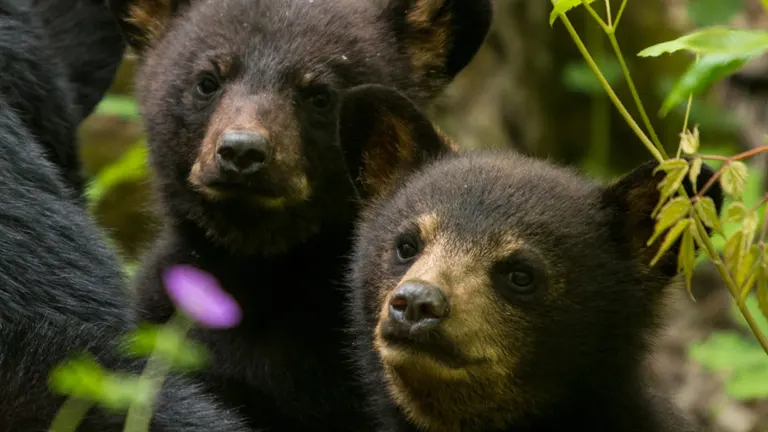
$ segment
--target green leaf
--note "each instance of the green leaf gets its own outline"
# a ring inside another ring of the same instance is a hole
[[[129,354],[136,356],[143,356],[147,357],[154,353],[160,356],[165,362],[178,369],[191,370],[199,369],[205,365],[208,359],[206,350],[203,345],[186,338],[182,333],[172,327],[141,324],[133,333],[128,336],[127,345]]]
[[[108,94],[97,106],[95,112],[102,115],[112,115],[130,119],[137,119],[140,117],[135,99],[131,97],[112,94]]]
[[[755,356],[760,353],[765,358],[767,364],[757,365],[751,368],[740,369],[734,372],[726,382],[726,390],[729,395],[735,399],[744,401],[759,400],[765,400],[768,396],[768,358],[762,350],[755,349]]]
[[[725,216],[725,222],[734,222],[741,223],[746,215],[746,210],[744,204],[740,202],[732,202],[726,207]]]
[[[681,219],[687,216],[692,208],[690,202],[687,198],[677,197],[676,198],[668,202],[661,210],[658,215],[654,232],[650,239],[648,240],[647,245],[650,245],[655,242],[659,235],[675,224]]]
[[[691,223],[691,219],[685,219],[678,222],[666,235],[663,242],[658,251],[656,255],[652,260],[650,264],[651,266],[655,265],[662,256],[673,246],[675,242],[680,236],[688,227]]]
[[[762,4],[765,10],[768,11],[768,0],[761,0],[762,2]]]
[[[696,201],[694,208],[697,214],[704,225],[712,229],[716,232],[722,232],[722,227],[717,212],[716,206],[712,198],[708,197],[702,197]]]
[[[664,202],[671,196],[678,191],[688,171],[688,165],[685,160],[681,160],[682,164],[679,169],[675,170],[670,168],[663,180],[659,183],[658,187],[660,192],[660,203]]]
[[[759,269],[759,275],[757,279],[757,300],[759,309],[767,321],[768,319],[768,257],[765,256],[766,251],[764,249],[763,254],[763,259],[762,264]],[[765,333],[768,337],[768,333]]]
[[[695,0],[688,2],[687,11],[689,16],[696,26],[700,28],[728,22],[735,15],[743,9],[743,0]]]
[[[653,171],[654,174],[660,171],[665,171],[666,173],[675,172],[687,168],[688,164],[687,160],[680,158],[670,158],[672,159],[667,159],[659,163],[657,167]]]
[[[119,184],[126,182],[142,180],[146,178],[148,174],[147,155],[147,148],[143,141],[133,145],[125,151],[118,161],[106,167],[89,183],[86,191],[86,195],[90,204],[93,205],[99,202],[106,193]]]
[[[724,168],[720,180],[721,185],[725,193],[733,197],[741,197],[748,177],[748,168],[742,161],[731,161]]]
[[[754,275],[759,266],[759,255],[760,251],[757,244],[751,246],[748,252],[744,254],[742,259],[733,275],[736,286],[740,288],[742,293],[741,297],[745,299],[751,287],[752,283],[747,283],[754,280]]]
[[[741,231],[743,232],[742,248],[746,250],[751,244],[754,240],[756,232],[758,228],[759,223],[758,214],[752,210],[750,213],[746,215],[742,223]]]
[[[673,53],[678,51],[685,50],[704,55],[723,54],[734,56],[758,55],[762,51],[768,50],[768,32],[757,30],[741,30],[718,26],[704,29],[688,34],[674,40],[656,44],[641,51],[637,56],[644,57],[656,57],[665,53]]]
[[[692,344],[689,349],[689,355],[695,360],[711,370],[721,372],[735,369],[750,368],[757,365],[763,365],[768,359],[762,349],[755,350],[755,344],[735,332],[715,331],[706,341]]]
[[[699,131],[698,127],[694,127],[693,131],[686,130],[680,134],[680,147],[684,153],[689,154],[695,154],[698,150],[700,146],[700,142]]]
[[[706,88],[714,82],[741,69],[746,62],[756,55],[752,53],[750,54],[711,54],[702,56],[699,60],[691,64],[689,67],[677,81],[663,103],[660,112],[661,116],[666,116],[670,110],[693,94],[697,94]]]
[[[680,251],[678,257],[678,271],[682,270],[684,274],[686,285],[686,289],[690,296],[694,297],[691,288],[691,282],[696,260],[694,238],[691,231],[696,229],[694,225],[690,224],[688,228],[683,234]]]
[[[696,157],[690,164],[689,173],[689,177],[690,181],[694,188],[694,192],[698,192],[697,187],[697,180],[702,168],[703,161],[700,157]]]
[[[550,15],[549,22],[550,26],[552,26],[554,22],[560,14],[564,14],[573,8],[582,5],[582,0],[556,0],[552,0],[553,9]],[[591,3],[596,0],[583,0],[586,3]]]

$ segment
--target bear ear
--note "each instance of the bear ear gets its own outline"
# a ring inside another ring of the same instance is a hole
[[[652,214],[660,199],[659,182],[664,179],[665,173],[661,170],[654,172],[658,166],[658,161],[649,161],[636,168],[603,190],[601,198],[602,204],[611,214],[612,231],[620,241],[628,245],[632,254],[636,256],[642,266],[648,266],[656,255],[664,239],[664,233],[649,246],[647,243],[654,231],[655,221]],[[676,243],[664,254],[654,266],[654,272],[670,278],[677,274],[677,258],[680,247],[680,238]],[[715,182],[707,190],[705,195],[713,200],[719,214],[723,204],[723,193],[719,182]],[[700,191],[716,172],[704,163],[696,182],[696,191]],[[683,185],[689,197],[696,195],[688,175],[686,175]]]
[[[163,35],[172,17],[180,10],[189,5],[191,0],[107,0],[110,8],[117,19],[122,32],[129,46],[137,53],[141,53]]]
[[[389,21],[399,41],[405,46],[415,72],[422,77],[433,80],[437,78],[452,79],[467,65],[478,51],[483,43],[490,29],[493,13],[491,0],[387,0],[386,15],[385,19]]]
[[[412,102],[396,90],[379,85],[369,84],[355,87],[347,91],[342,99],[339,117],[339,142],[344,155],[347,167],[358,192],[363,200],[387,194],[403,177],[441,155],[455,151],[456,147],[435,128],[426,115]]]

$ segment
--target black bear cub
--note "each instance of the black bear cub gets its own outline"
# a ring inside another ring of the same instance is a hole
[[[353,351],[383,431],[606,431],[669,432],[686,430],[685,421],[663,397],[650,392],[644,366],[654,329],[659,323],[666,287],[677,274],[675,249],[653,267],[648,265],[658,246],[645,247],[655,225],[650,215],[660,198],[656,187],[662,173],[653,174],[656,163],[647,163],[608,186],[599,185],[568,169],[505,151],[451,152],[421,112],[398,92],[378,86],[363,86],[350,91],[341,109],[341,143],[358,175],[357,185],[367,203],[359,226],[351,265],[349,306],[356,343]],[[700,188],[714,173],[705,166],[698,180]],[[708,194],[720,206],[721,190],[713,186]]]
[[[137,277],[141,319],[165,322],[173,311],[161,283],[161,273],[172,264],[190,264],[213,274],[243,307],[243,320],[237,328],[224,331],[198,330],[193,334],[211,348],[214,363],[202,376],[208,387],[250,418],[252,426],[273,431],[358,431],[369,428],[351,368],[344,354],[343,278],[356,214],[355,192],[338,143],[337,129],[339,97],[345,88],[364,83],[379,83],[396,87],[424,106],[471,60],[488,31],[491,15],[490,0],[110,0],[132,47],[141,57],[135,88],[149,136],[150,156],[165,217],[164,230]]]

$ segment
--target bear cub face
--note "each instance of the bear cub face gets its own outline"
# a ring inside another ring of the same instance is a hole
[[[137,79],[137,91],[150,138],[151,158],[160,182],[160,191],[175,219],[190,220],[204,229],[213,241],[238,252],[278,253],[312,235],[324,221],[338,221],[349,206],[350,184],[336,141],[339,92],[350,86],[370,82],[395,86],[422,104],[434,97],[469,61],[482,43],[490,23],[490,3],[486,0],[392,0],[370,1],[348,0],[283,1],[237,0],[111,0],[112,7],[121,16],[124,33],[142,59]]]
[[[350,280],[350,310],[363,370],[381,377],[381,387],[412,423],[430,431],[497,430],[536,423],[540,413],[552,413],[589,393],[586,389],[624,382],[628,388],[640,368],[650,334],[661,310],[666,286],[677,273],[675,248],[653,267],[648,265],[659,243],[645,247],[654,225],[650,216],[659,199],[656,186],[662,174],[654,175],[655,163],[646,163],[613,184],[604,187],[566,168],[508,152],[492,151],[453,153],[417,109],[395,91],[372,85],[351,90],[341,112],[341,144],[347,153],[364,162],[354,167],[359,173],[357,185],[369,202],[358,227]],[[714,173],[705,166],[698,180],[700,188]],[[709,193],[719,207],[722,193],[715,186]]]

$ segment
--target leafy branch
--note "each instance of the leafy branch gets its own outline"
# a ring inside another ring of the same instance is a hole
[[[739,69],[749,60],[768,51],[768,32],[739,30],[713,26],[645,49],[638,56],[651,57],[687,50],[696,55],[696,59],[678,80],[663,103],[660,112],[663,117],[673,108],[687,99],[681,137],[675,157],[669,158],[652,125],[640,98],[615,35],[629,0],[623,0],[615,17],[611,15],[610,0],[604,0],[606,19],[602,18],[593,6],[596,0],[552,0],[553,8],[550,18],[550,25],[559,18],[592,71],[619,112],[647,149],[659,163],[658,169],[666,174],[659,186],[661,198],[653,215],[656,220],[655,230],[648,245],[662,239],[657,256],[652,260],[651,266],[679,240],[678,270],[683,272],[689,293],[697,252],[702,251],[715,266],[749,327],[766,353],[768,353],[768,339],[760,329],[751,310],[746,305],[746,301],[755,286],[759,310],[768,318],[768,247],[765,242],[768,229],[768,194],[747,210],[742,197],[749,174],[745,160],[768,150],[768,144],[730,157],[699,154],[699,129],[689,130],[688,124],[693,94],[702,91],[715,81]],[[567,11],[580,6],[584,8],[608,37],[646,131],[641,128],[617,96],[566,15]],[[691,197],[681,185],[687,176],[695,186],[704,160],[723,162],[721,166],[707,183]],[[723,211],[718,215],[714,201],[704,195],[718,181],[727,198]],[[726,240],[722,257],[706,228]],[[737,223],[739,228],[727,233],[724,227],[730,223]]]

